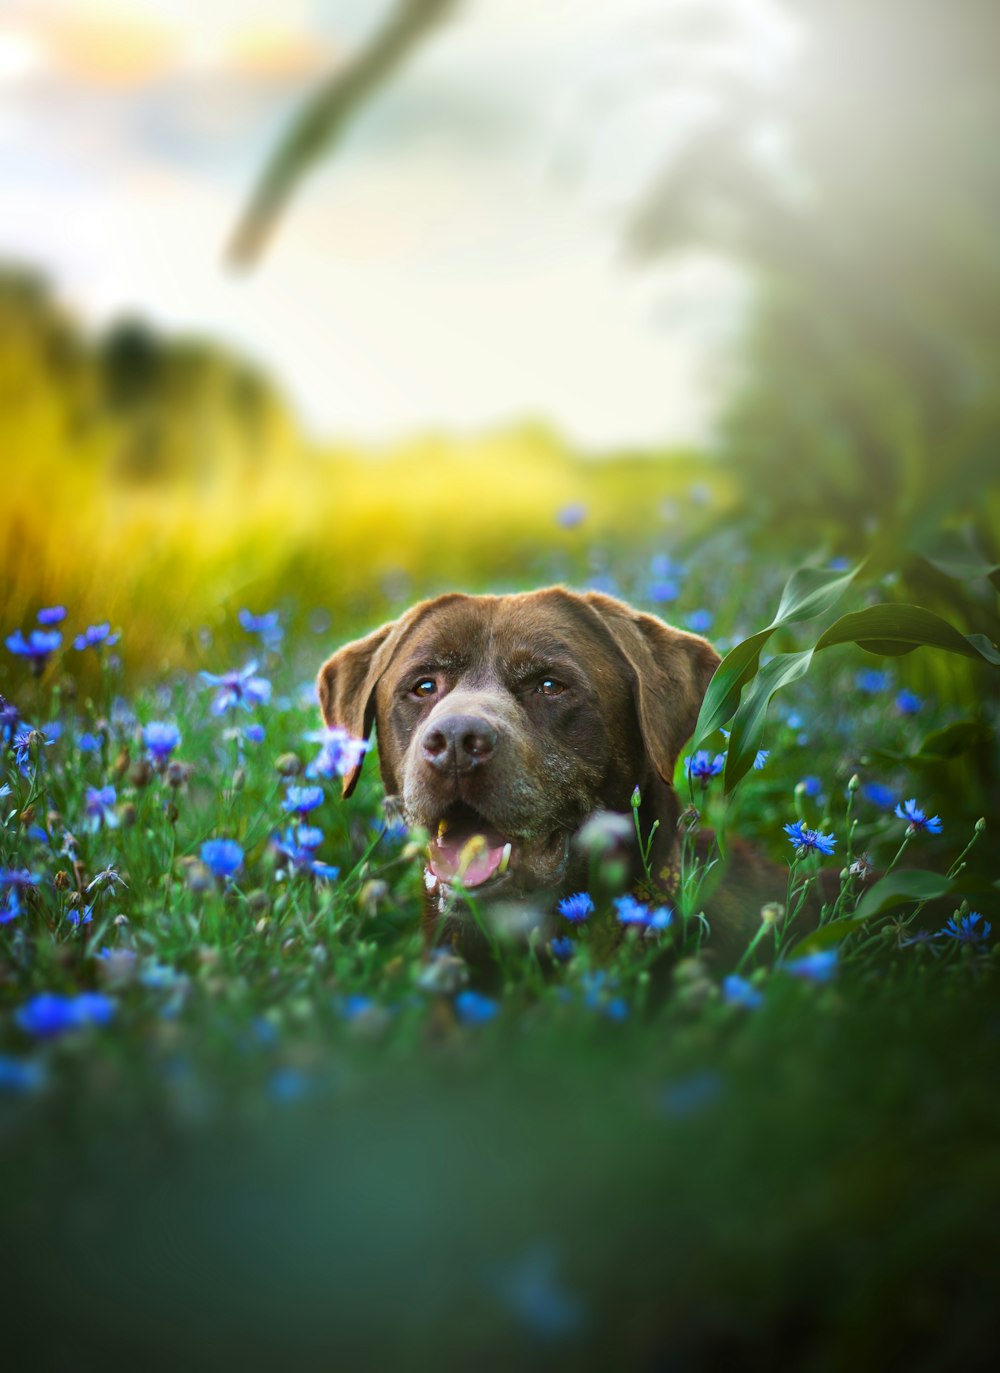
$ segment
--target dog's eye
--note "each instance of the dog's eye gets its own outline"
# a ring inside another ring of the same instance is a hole
[[[566,686],[556,678],[549,676],[545,676],[539,681],[535,689],[537,693],[547,696],[556,696],[561,694],[566,690]]]
[[[435,679],[431,678],[424,678],[417,681],[410,689],[410,695],[418,699],[425,699],[435,694],[437,690],[437,683]]]

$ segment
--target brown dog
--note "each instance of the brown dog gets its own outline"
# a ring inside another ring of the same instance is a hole
[[[464,904],[454,893],[457,882],[482,902],[524,903],[551,915],[558,896],[587,886],[588,862],[571,841],[597,811],[629,814],[633,790],[641,791],[640,826],[645,836],[658,820],[650,861],[653,876],[668,896],[677,873],[679,801],[672,782],[679,752],[691,735],[708,682],[721,659],[709,643],[605,595],[554,587],[529,593],[497,596],[444,595],[418,604],[400,618],[336,652],[320,669],[317,688],[325,722],[362,739],[376,728],[381,772],[387,796],[410,824],[428,831],[428,917],[434,927],[445,917],[461,931]],[[361,763],[344,778],[344,797],[349,796],[360,774]],[[722,923],[734,925],[734,912],[726,911]]]

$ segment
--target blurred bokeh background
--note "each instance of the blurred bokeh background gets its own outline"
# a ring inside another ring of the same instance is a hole
[[[177,0],[8,0],[0,6],[0,377],[5,473],[1,516],[6,621],[17,624],[51,600],[128,626],[132,670],[182,658],[196,626],[240,603],[272,604],[292,596],[365,618],[377,602],[462,583],[471,589],[553,575],[579,524],[589,540],[637,534],[689,557],[709,524],[739,525],[772,562],[873,551],[915,600],[952,611],[965,631],[996,625],[991,590],[954,586],[940,566],[982,578],[996,563],[1000,236],[998,15],[990,0],[782,2],[451,0]]]

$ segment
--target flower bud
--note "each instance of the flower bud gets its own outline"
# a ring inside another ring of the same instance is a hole
[[[276,759],[275,768],[282,777],[290,777],[300,775],[303,766],[302,761],[295,752],[287,752],[282,754]]]
[[[859,790],[861,783],[860,776],[855,772],[851,777],[848,784],[848,790],[852,795]]]
[[[762,924],[767,925],[775,925],[781,921],[785,915],[785,906],[776,902],[771,902],[765,904],[760,911],[760,919]]]

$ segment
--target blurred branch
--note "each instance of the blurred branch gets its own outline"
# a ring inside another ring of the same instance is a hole
[[[351,62],[327,81],[313,94],[282,138],[267,163],[227,249],[226,258],[235,266],[248,267],[259,257],[295,187],[316,160],[333,145],[365,102],[377,91],[429,31],[452,11],[459,0],[400,0],[384,24]]]

